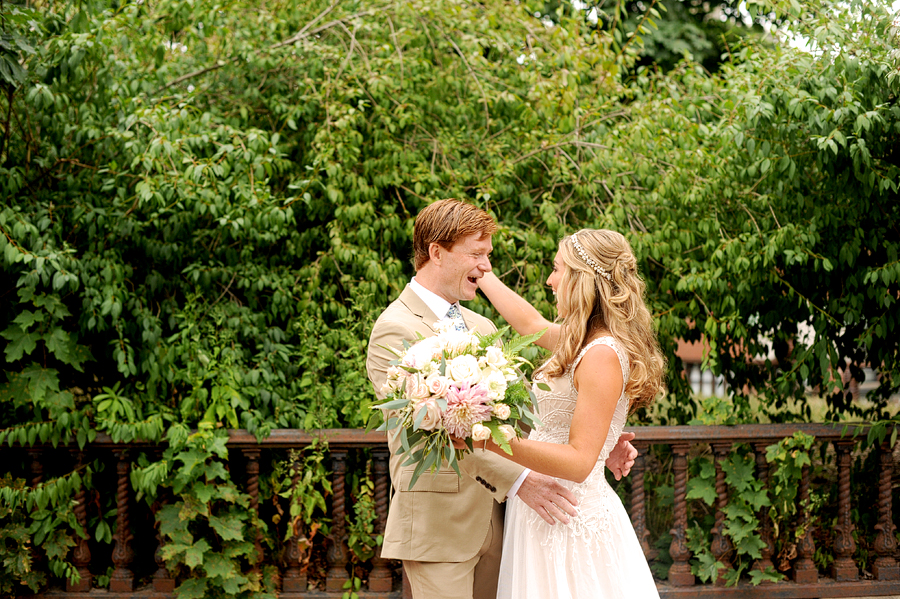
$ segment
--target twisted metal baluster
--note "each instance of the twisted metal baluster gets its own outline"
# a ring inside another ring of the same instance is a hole
[[[80,580],[76,585],[66,580],[66,592],[89,592],[92,586],[92,576],[88,568],[92,557],[87,539],[78,537],[72,555],[72,562],[80,576]],[[86,509],[86,492],[83,482],[75,496],[74,516],[79,525],[86,533],[88,523]],[[76,470],[80,470],[84,462],[84,452],[80,451],[76,455]]]
[[[388,493],[389,483],[388,466],[389,452],[385,449],[374,449],[372,453],[373,459],[373,471],[375,486],[374,496],[376,517],[376,525],[375,532],[383,537],[388,510]],[[369,577],[369,590],[381,592],[391,591],[393,586],[393,577],[388,565],[388,560],[381,557],[381,547],[377,547],[376,555],[372,560],[373,568]]]
[[[128,593],[133,592],[134,576],[129,567],[133,560],[134,554],[131,543],[133,537],[130,530],[129,509],[129,482],[128,477],[130,466],[126,458],[126,450],[117,451],[117,472],[118,478],[116,498],[117,504],[116,534],[114,538],[115,546],[111,556],[115,568],[110,579],[109,588],[110,592],[124,592]]]
[[[900,568],[897,561],[894,557],[897,547],[895,532],[896,528],[892,521],[892,488],[893,456],[889,441],[885,440],[880,446],[880,464],[878,498],[878,506],[879,520],[875,527],[877,532],[874,544],[874,550],[878,556],[873,564],[872,571],[877,580],[900,580]]]
[[[757,514],[760,524],[760,537],[764,544],[760,550],[761,558],[755,562],[753,568],[761,571],[774,570],[774,565],[771,559],[774,554],[774,538],[768,506],[763,506]],[[764,489],[768,491],[769,469],[766,457],[766,443],[754,443],[755,460],[757,468],[757,475],[762,483]],[[771,581],[764,581],[763,583],[771,583]]]
[[[256,449],[245,449],[243,452],[247,460],[246,470],[247,480],[247,492],[250,497],[249,504],[250,509],[258,521],[259,511],[259,474],[260,468],[259,464],[260,450]],[[259,571],[259,565],[263,558],[262,541],[262,532],[257,528],[254,540],[255,560],[254,571]]]
[[[858,579],[859,573],[856,565],[852,557],[856,549],[856,544],[852,534],[855,527],[852,523],[851,516],[850,485],[851,464],[850,447],[851,441],[840,440],[834,442],[838,465],[838,514],[837,523],[834,528],[835,535],[834,542],[835,559],[832,565],[833,578],[837,581],[854,581]]]
[[[302,555],[298,538],[300,533],[289,513],[288,525],[291,529],[291,535],[286,548],[285,554],[286,566],[282,581],[282,591],[287,592],[306,592],[308,583],[307,576],[300,569],[300,560]],[[290,469],[292,476],[292,497],[295,492],[300,479],[300,467],[299,458],[295,456],[291,463]]]
[[[687,516],[686,490],[687,478],[687,458],[688,444],[677,443],[672,446],[674,457],[674,526],[671,532],[673,538],[670,547],[670,555],[673,559],[673,563],[669,570],[668,577],[669,582],[675,586],[691,586],[695,584],[695,578],[691,571],[689,561],[691,553],[686,544]]]
[[[326,591],[340,591],[348,579],[345,517],[346,513],[345,500],[345,479],[347,451],[332,449],[331,458],[333,474],[332,489],[332,520],[331,541],[327,553],[328,570],[326,577]]]
[[[727,583],[725,576],[733,569],[729,558],[733,550],[733,546],[730,540],[725,534],[725,511],[728,501],[728,494],[724,471],[722,465],[731,448],[731,443],[718,443],[713,445],[716,476],[715,489],[717,498],[716,503],[715,522],[712,532],[711,550],[717,561],[722,563],[723,567],[718,569],[717,576],[715,582],[716,586],[723,586]]]
[[[798,558],[793,567],[793,580],[799,584],[814,584],[818,582],[818,571],[812,559],[815,553],[815,544],[813,538],[813,528],[811,520],[809,501],[810,476],[808,465],[804,465],[802,471],[799,492],[800,509],[799,518],[801,525],[806,527],[805,534],[799,539],[797,544]]]
[[[645,466],[646,459],[644,454],[648,448],[647,444],[635,442],[633,444],[638,452],[632,472],[632,519],[634,528],[645,558],[651,559],[651,548],[649,542],[650,533],[646,525],[646,500],[644,484]]]

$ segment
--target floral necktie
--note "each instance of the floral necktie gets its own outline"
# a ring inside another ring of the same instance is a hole
[[[459,307],[457,304],[452,304],[449,309],[445,317],[447,319],[453,321],[455,330],[464,332],[468,330]]]

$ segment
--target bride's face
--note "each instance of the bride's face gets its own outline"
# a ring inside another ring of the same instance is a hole
[[[561,307],[562,298],[558,295],[563,272],[565,268],[559,250],[558,250],[554,258],[552,269],[552,271],[546,282],[551,288],[553,293],[557,300],[556,304],[559,315],[563,317],[565,316]]]

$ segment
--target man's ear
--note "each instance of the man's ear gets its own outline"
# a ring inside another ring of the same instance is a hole
[[[443,253],[447,250],[435,242],[429,243],[429,260],[435,263],[436,265],[440,265],[442,263]]]

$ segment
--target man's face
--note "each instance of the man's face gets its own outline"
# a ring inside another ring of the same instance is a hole
[[[489,258],[493,248],[491,236],[474,234],[459,239],[449,251],[441,247],[437,248],[441,254],[439,289],[435,291],[450,303],[454,303],[461,300],[471,300],[475,298],[479,279],[486,273],[492,270]]]

